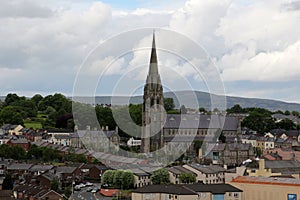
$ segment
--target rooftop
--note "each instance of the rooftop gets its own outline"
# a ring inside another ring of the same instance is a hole
[[[292,186],[300,186],[300,179],[275,177],[254,177],[244,176],[240,176],[231,181],[237,183],[259,184],[268,184],[275,185]]]

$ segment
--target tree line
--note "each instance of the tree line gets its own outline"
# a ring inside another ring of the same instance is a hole
[[[10,146],[6,144],[2,144],[1,146],[0,144],[0,157],[7,158],[5,159],[24,160],[36,160],[46,162],[58,161],[59,162],[68,161],[80,163],[86,163],[87,159],[85,155],[77,154],[74,153],[71,147],[69,152],[65,155],[60,154],[60,152],[56,149],[54,149],[46,147],[38,147],[38,146],[34,144],[30,146],[29,150],[26,152],[22,147],[18,146]]]

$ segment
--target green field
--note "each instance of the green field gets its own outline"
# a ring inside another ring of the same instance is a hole
[[[41,129],[42,128],[42,124],[39,122],[24,122],[24,124],[26,128]]]

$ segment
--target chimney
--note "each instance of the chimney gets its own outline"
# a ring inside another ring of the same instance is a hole
[[[260,159],[259,162],[259,170],[264,170],[265,168],[265,160],[264,159]]]
[[[107,127],[106,125],[105,130],[108,131],[108,126]]]

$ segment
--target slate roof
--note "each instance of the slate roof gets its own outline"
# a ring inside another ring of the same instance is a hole
[[[290,130],[285,133],[287,136],[294,137],[298,137],[300,133],[300,131],[298,130]]]
[[[174,174],[179,175],[183,173],[193,173],[193,174],[195,173],[181,166],[173,166],[165,169],[169,170],[168,171]]]
[[[271,177],[260,177],[262,176],[256,177],[244,176],[240,176],[232,180],[232,182],[242,183],[255,184],[264,184],[279,185],[296,186],[300,187],[300,179],[285,178]]]
[[[189,164],[187,165],[197,170],[203,172],[201,173],[209,174],[213,174],[223,172],[227,171],[226,170],[226,169],[220,166],[216,165],[202,165],[195,163],[193,164]]]
[[[70,135],[55,135],[53,136],[57,139],[59,139],[63,140],[63,139],[67,140],[71,139]]]
[[[77,168],[77,167],[62,166],[60,166],[56,168],[56,173],[69,174],[74,172]]]
[[[28,170],[33,166],[32,164],[20,163],[14,163],[12,164],[7,166],[7,169],[10,170]]]
[[[217,129],[221,128],[223,130],[237,130],[239,122],[237,117],[231,116],[210,115],[192,114],[181,115],[177,114],[168,114],[166,118],[165,125],[164,123],[164,128],[172,128],[179,129],[177,128],[192,129]]]
[[[203,184],[198,183],[194,184],[183,184],[177,185],[179,184],[169,185],[150,185],[139,188],[135,190],[133,190],[133,193],[163,193],[168,194],[187,195],[196,195],[200,192],[209,192],[213,194],[224,194],[227,192],[241,192],[243,191],[239,189],[228,184]]]
[[[274,129],[269,132],[272,133],[274,135],[279,135],[279,136],[286,132],[286,130],[284,129]]]
[[[10,140],[11,143],[14,144],[28,144],[29,142],[29,140],[25,139],[21,138],[23,139]]]
[[[102,131],[104,130],[97,131],[99,130],[93,131],[95,130],[79,130],[76,132],[77,134],[73,136],[75,137],[79,137],[79,138],[83,137],[87,134],[88,134],[95,137],[103,136],[107,138],[108,138],[112,137],[115,133],[115,130],[105,131],[106,130]]]
[[[32,172],[41,171],[46,171],[51,169],[55,167],[52,165],[34,165],[28,170]]]
[[[299,171],[300,169],[300,163],[298,161],[290,160],[275,160],[273,161],[265,160],[265,166],[266,168],[277,169],[285,169],[294,168],[298,168]]]

